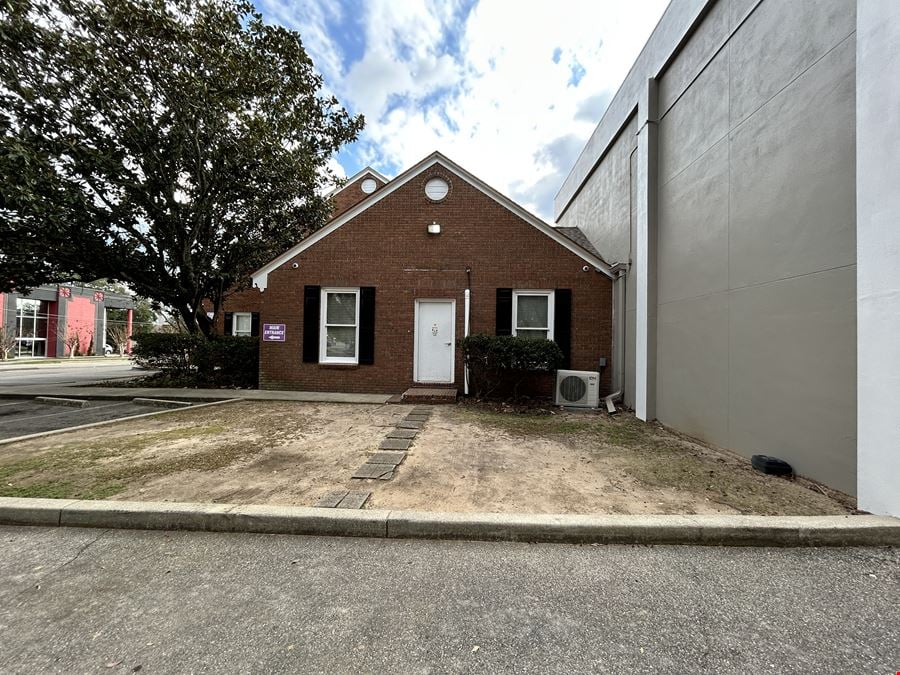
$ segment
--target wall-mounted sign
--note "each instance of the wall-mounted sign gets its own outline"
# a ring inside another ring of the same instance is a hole
[[[263,323],[262,337],[263,341],[278,342],[284,342],[286,338],[286,325],[282,323]]]

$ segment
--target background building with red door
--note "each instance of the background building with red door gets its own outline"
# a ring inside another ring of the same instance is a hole
[[[131,335],[134,301],[131,296],[93,288],[88,285],[43,285],[31,290],[27,294],[11,293],[0,294],[0,326],[6,336],[15,336],[15,344],[7,356],[11,358],[69,357],[73,347],[76,355],[104,355],[108,343],[115,348],[108,334],[117,327],[124,328],[126,334]],[[110,318],[109,310],[123,310]]]

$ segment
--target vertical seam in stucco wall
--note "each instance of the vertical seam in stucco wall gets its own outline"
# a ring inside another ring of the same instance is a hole
[[[657,211],[656,207],[658,179],[658,88],[656,80],[649,78],[639,104],[638,157],[637,249],[636,254],[637,271],[636,278],[636,290],[635,409],[637,418],[648,421],[656,417],[655,397],[656,389],[656,324],[657,306],[656,281]]]
[[[731,217],[732,195],[732,162],[731,129],[726,131],[727,159],[727,170],[726,179],[727,183],[726,216],[725,228],[726,232],[726,288],[731,289]],[[732,97],[731,93],[732,79],[732,61],[729,43],[732,37],[762,2],[760,0],[734,30],[728,35],[722,48],[726,50],[725,55],[727,65],[728,87],[728,115],[729,125],[732,118]],[[726,372],[730,374],[732,366],[732,305],[730,296],[726,296]],[[731,428],[732,424],[731,391],[731,380],[730,375],[726,379],[725,389],[727,400],[725,420],[725,438],[728,447],[732,447]]]

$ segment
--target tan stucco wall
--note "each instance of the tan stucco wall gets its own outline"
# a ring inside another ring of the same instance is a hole
[[[617,137],[597,168],[590,176],[576,199],[558,221],[561,226],[574,226],[582,229],[608,262],[628,262],[632,257],[634,233],[634,188],[633,153],[636,148],[636,117],[632,116]],[[633,407],[635,361],[633,342],[629,337],[634,335],[635,323],[635,294],[625,291],[626,326],[625,333],[625,404]],[[633,271],[629,271],[626,287],[633,277]]]
[[[672,427],[744,454],[765,453],[785,458],[800,472],[847,492],[855,492],[856,411],[855,406],[855,0],[776,1],[721,0],[711,6],[704,20],[660,76],[658,239],[657,418]],[[561,217],[560,224],[581,226],[610,261],[628,239],[629,221],[606,225],[627,195],[614,146]]]

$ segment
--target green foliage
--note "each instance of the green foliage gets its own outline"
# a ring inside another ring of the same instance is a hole
[[[181,377],[190,375],[196,370],[195,355],[202,347],[204,341],[201,336],[189,334],[155,333],[145,333],[135,337],[135,342],[133,348],[133,356],[136,363],[142,367],[161,371],[172,376]]]
[[[133,295],[125,285],[118,283],[110,282],[105,279],[97,279],[88,282],[87,286],[108,292],[132,296],[134,304],[132,312],[132,333],[146,332],[152,330],[156,322],[158,305],[149,299]],[[107,308],[107,322],[108,326],[119,324],[124,326],[127,322],[127,309]]]
[[[201,304],[206,297],[218,312],[224,292],[247,281],[248,274],[324,224],[331,209],[323,194],[336,181],[327,164],[334,152],[357,137],[364,119],[349,115],[334,97],[322,93],[322,81],[296,32],[266,23],[248,0],[8,0],[0,4],[0,239],[0,290],[23,290],[48,281],[103,278],[127,284],[136,294],[177,310],[191,332],[211,333],[212,324]]]
[[[518,398],[518,388],[530,374],[553,371],[563,363],[564,356],[558,345],[550,340],[538,340],[507,336],[497,336],[482,334],[473,334],[459,341],[469,374],[473,392],[477,398],[489,397],[499,390],[510,389],[514,398]]]
[[[142,333],[135,336],[134,357],[136,362],[144,367],[161,371],[162,376],[170,381],[199,386],[238,387],[256,387],[258,383],[259,355],[259,340],[255,337],[216,336],[209,338],[196,334],[158,333]]]

